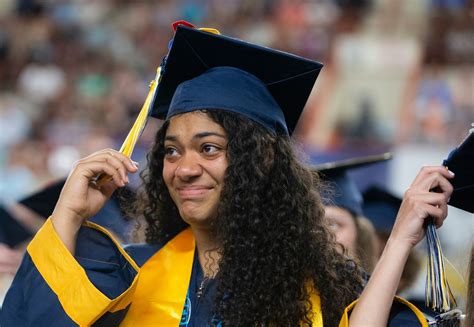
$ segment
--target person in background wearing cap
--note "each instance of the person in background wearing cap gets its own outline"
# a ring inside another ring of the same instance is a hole
[[[320,63],[179,25],[163,67],[164,72],[154,101],[152,115],[166,119],[148,156],[148,168],[143,175],[144,189],[138,196],[134,211],[147,221],[146,244],[121,249],[105,229],[86,221],[100,209],[115,190],[127,184],[127,174],[138,172],[135,164],[120,152],[109,149],[97,152],[78,161],[68,178],[52,215],[28,246],[28,252],[7,296],[0,321],[4,327],[21,325],[50,326],[96,325],[148,326],[323,326],[337,326],[344,308],[361,292],[362,279],[356,266],[340,254],[323,221],[324,210],[318,193],[319,183],[310,170],[299,163],[292,149],[290,137],[321,67]],[[97,183],[98,174],[108,175],[111,179],[102,184]]]
[[[377,259],[380,257],[389,237],[399,209],[403,199],[398,197],[378,186],[373,185],[363,192],[363,210],[364,214],[371,222],[375,228],[378,242],[378,247],[376,255]],[[420,270],[421,264],[421,260],[415,248],[413,248],[408,256],[397,291],[397,295],[410,288],[415,281]]]
[[[372,224],[367,218],[363,217],[362,206],[362,195],[357,186],[347,172],[352,169],[369,165],[381,161],[388,160],[384,155],[349,159],[312,166],[326,184],[326,188],[323,194],[323,202],[325,206],[325,219],[330,229],[335,236],[336,242],[343,247],[338,247],[342,253],[346,253],[349,257],[353,258],[358,262],[365,273],[371,273],[377,261],[377,240],[374,228]]]

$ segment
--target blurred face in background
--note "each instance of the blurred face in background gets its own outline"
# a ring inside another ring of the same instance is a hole
[[[354,256],[355,252],[357,236],[357,227],[353,217],[351,213],[347,210],[343,208],[334,206],[325,206],[325,218],[326,222],[329,227],[330,231],[334,233],[337,242],[343,246],[347,250],[349,255]]]

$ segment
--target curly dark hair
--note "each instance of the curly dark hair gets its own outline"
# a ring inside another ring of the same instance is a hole
[[[355,299],[361,291],[362,281],[356,265],[337,252],[335,241],[323,223],[324,211],[318,191],[319,179],[312,172],[299,163],[292,149],[290,138],[284,135],[273,135],[259,125],[242,116],[219,110],[206,110],[208,116],[223,127],[229,137],[227,150],[228,162],[217,218],[212,222],[212,230],[220,251],[217,294],[214,307],[215,314],[224,326],[288,326],[311,325],[312,316],[309,287],[314,287],[320,295],[323,317],[325,326],[337,326],[345,306]],[[146,231],[147,243],[159,243],[165,241],[188,225],[180,218],[178,211],[169,194],[162,177],[164,153],[164,138],[169,123],[165,122],[156,135],[156,143],[148,156],[149,168],[142,174],[144,189],[138,201],[140,211],[148,224]]]

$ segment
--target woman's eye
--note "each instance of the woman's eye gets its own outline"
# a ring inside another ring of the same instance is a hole
[[[213,145],[212,145],[207,144],[202,147],[202,152],[210,154],[217,152],[219,149],[219,148]]]
[[[333,220],[329,220],[328,222],[328,226],[331,230],[336,231],[341,228],[340,224],[339,224]]]
[[[177,155],[178,152],[177,152],[176,148],[172,147],[167,147],[165,150],[165,155],[168,156],[173,156]]]

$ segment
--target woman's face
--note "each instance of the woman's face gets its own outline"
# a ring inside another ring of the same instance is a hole
[[[223,186],[225,172],[228,166],[226,152],[228,140],[224,129],[205,114],[199,111],[179,115],[171,118],[166,134],[164,143],[165,151],[163,177],[170,194],[178,209],[183,220],[191,225],[206,227],[209,223],[209,219],[215,218]]]
[[[350,255],[354,255],[355,251],[357,234],[357,228],[354,219],[349,211],[340,207],[332,206],[325,206],[325,219],[330,229],[336,237],[336,241],[344,246],[347,250]]]

